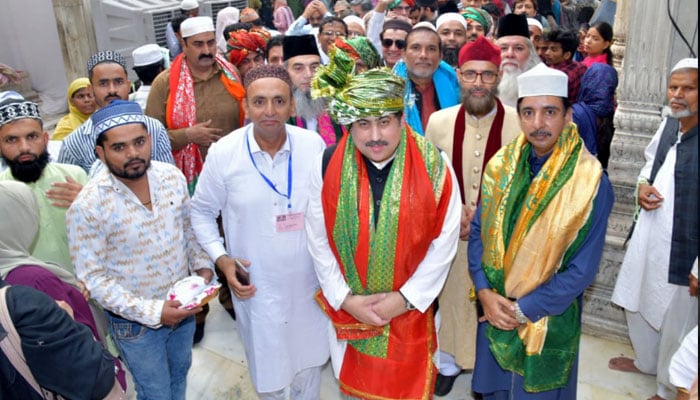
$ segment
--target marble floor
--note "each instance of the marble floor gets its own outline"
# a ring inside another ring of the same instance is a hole
[[[236,324],[218,303],[214,301],[206,323],[204,340],[193,348],[193,363],[188,377],[187,400],[216,400],[220,399],[255,400],[256,396],[247,371],[244,351],[236,330]],[[613,371],[607,368],[608,358],[620,355],[634,356],[630,346],[585,335],[582,340],[580,358],[578,400],[602,400],[645,399],[654,394],[655,386],[654,377]],[[321,400],[336,400],[340,398],[337,384],[329,364],[323,370]],[[461,374],[457,380],[450,394],[441,398],[451,400],[463,400],[472,399],[470,392],[471,374]]]

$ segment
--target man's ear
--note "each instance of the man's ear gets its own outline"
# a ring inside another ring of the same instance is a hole
[[[105,151],[103,146],[101,145],[96,145],[95,148],[95,153],[98,158],[104,163],[105,163]]]
[[[573,56],[572,52],[571,52],[568,51],[563,53],[563,58],[566,60],[571,60]]]

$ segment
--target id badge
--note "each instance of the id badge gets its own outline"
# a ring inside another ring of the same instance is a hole
[[[285,232],[299,231],[304,229],[304,212],[298,212],[296,213],[290,213],[278,215],[276,217],[276,232],[280,233]]]

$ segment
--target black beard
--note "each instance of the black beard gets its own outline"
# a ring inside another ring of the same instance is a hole
[[[46,167],[49,162],[49,152],[45,149],[35,160],[28,162],[21,162],[9,159],[4,156],[2,158],[9,168],[14,178],[21,182],[28,183],[36,182],[41,176],[45,167]],[[18,159],[21,155],[15,158]]]
[[[455,67],[458,66],[458,62],[459,48],[449,48],[443,47],[442,54],[443,52],[443,57],[442,57],[445,62],[451,66]]]

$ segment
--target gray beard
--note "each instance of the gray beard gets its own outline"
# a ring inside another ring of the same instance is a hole
[[[508,72],[504,71],[499,84],[498,87],[499,98],[503,103],[513,107],[517,106],[518,94],[518,86],[517,77],[523,72],[519,69],[512,72]]]
[[[309,93],[305,93],[301,90],[294,88],[293,91],[294,101],[295,99],[296,116],[306,119],[312,119],[316,118],[325,112],[326,105],[324,99],[312,99]]]
[[[495,104],[495,98],[498,94],[498,90],[499,89],[495,88],[491,91],[491,95],[482,99],[471,97],[468,91],[462,91],[461,97],[461,101],[463,106],[468,114],[478,116],[483,116],[487,114],[494,108]]]

